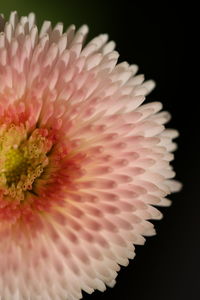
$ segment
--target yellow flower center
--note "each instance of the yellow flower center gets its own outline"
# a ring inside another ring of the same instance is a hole
[[[8,186],[10,186],[14,183],[15,184],[19,181],[22,174],[26,175],[28,165],[27,160],[24,156],[22,152],[21,152],[17,149],[12,148],[6,153],[5,158],[6,156],[4,167],[5,171],[4,172]]]
[[[27,191],[33,190],[33,184],[38,177],[42,174],[44,169],[48,163],[48,159],[47,155],[52,146],[52,142],[48,138],[48,131],[43,129],[35,129],[31,134],[27,132],[24,126],[19,126],[11,125],[0,129],[0,191],[3,191],[4,198],[15,199],[22,202],[25,199]]]

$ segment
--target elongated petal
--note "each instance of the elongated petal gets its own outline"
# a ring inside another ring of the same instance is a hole
[[[64,32],[62,22],[53,27],[50,21],[45,21],[40,29],[36,26],[34,13],[20,18],[16,12],[12,12],[8,21],[0,14],[0,299],[5,300],[28,300],[44,299],[53,300],[77,300],[82,298],[82,290],[90,294],[96,289],[102,291],[115,285],[120,266],[126,266],[135,255],[135,245],[144,245],[146,236],[155,235],[155,229],[148,219],[161,219],[162,215],[155,206],[166,206],[170,205],[167,195],[180,189],[180,183],[173,179],[175,175],[171,163],[176,145],[173,140],[179,134],[176,130],[164,128],[171,115],[166,112],[160,112],[162,104],[158,102],[143,104],[145,97],[156,86],[153,80],[145,81],[144,75],[137,75],[138,67],[124,62],[117,64],[119,54],[114,49],[116,44],[108,39],[108,34],[101,34],[86,44],[88,29],[86,24],[77,30],[73,24]]]

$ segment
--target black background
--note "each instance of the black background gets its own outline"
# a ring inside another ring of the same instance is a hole
[[[164,214],[164,219],[158,222],[154,222],[158,234],[154,237],[148,238],[145,246],[136,247],[136,257],[127,267],[122,269],[119,273],[116,286],[112,289],[108,288],[104,293],[96,292],[91,295],[84,294],[84,300],[110,300],[115,299],[134,300],[200,300],[200,279],[199,272],[200,268],[199,249],[200,241],[199,232],[200,226],[199,215],[200,209],[198,187],[199,172],[200,166],[198,142],[199,138],[199,120],[198,116],[199,86],[193,83],[196,73],[189,71],[192,66],[196,67],[197,60],[194,56],[195,45],[194,41],[198,40],[198,35],[195,31],[196,26],[193,22],[195,9],[191,10],[192,3],[188,3],[183,9],[183,3],[175,7],[174,3],[160,1],[159,5],[152,2],[137,1],[133,2],[123,1],[119,3],[112,1],[63,1],[59,0],[53,1],[8,1],[8,9],[18,9],[20,3],[20,14],[27,14],[31,9],[37,13],[39,25],[43,19],[50,19],[54,22],[63,21],[67,26],[72,22],[78,25],[86,23],[91,27],[89,39],[102,32],[109,33],[110,38],[116,41],[118,50],[120,54],[120,61],[139,64],[140,72],[145,74],[146,79],[152,78],[156,80],[158,86],[148,97],[148,101],[162,101],[165,110],[171,111],[172,118],[168,126],[179,129],[180,136],[177,140],[179,147],[173,164],[179,180],[183,182],[184,186],[181,192],[170,197],[173,201],[173,205],[169,208],[160,209]]]

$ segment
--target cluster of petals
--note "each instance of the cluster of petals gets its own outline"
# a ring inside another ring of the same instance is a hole
[[[171,118],[168,112],[160,112],[163,106],[158,102],[143,104],[145,97],[154,87],[154,81],[144,81],[144,75],[136,75],[138,68],[125,62],[117,64],[119,54],[114,50],[115,42],[108,42],[107,34],[102,34],[85,44],[88,28],[86,24],[76,31],[74,24],[63,33],[63,25],[59,22],[54,28],[48,20],[44,22],[40,31],[36,25],[34,14],[19,18],[16,12],[12,12],[8,21],[0,14],[0,300],[79,300],[82,296],[82,290],[90,294],[95,290],[105,291],[107,285],[113,288],[120,266],[126,266],[135,255],[135,246],[144,244],[146,236],[155,235],[154,227],[148,219],[161,219],[162,215],[154,206],[166,206],[171,203],[165,196],[180,189],[179,183],[172,179],[175,175],[170,164],[176,146],[173,140],[177,135],[177,130],[165,129],[165,123]]]

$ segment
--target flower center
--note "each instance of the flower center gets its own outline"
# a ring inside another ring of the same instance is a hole
[[[15,184],[16,185],[19,181],[22,174],[26,175],[28,167],[27,159],[26,159],[24,155],[21,151],[17,149],[12,148],[6,153],[5,158],[6,156],[5,161],[4,167],[5,171],[4,174],[6,178],[7,185],[10,186],[13,184]]]
[[[42,174],[44,169],[48,164],[48,159],[47,155],[52,146],[52,143],[48,137],[48,130],[42,129],[35,129],[31,134],[27,132],[24,126],[19,126],[11,125],[0,130],[0,190],[4,197],[15,199],[19,201],[25,200],[26,192],[32,190],[34,181]]]

